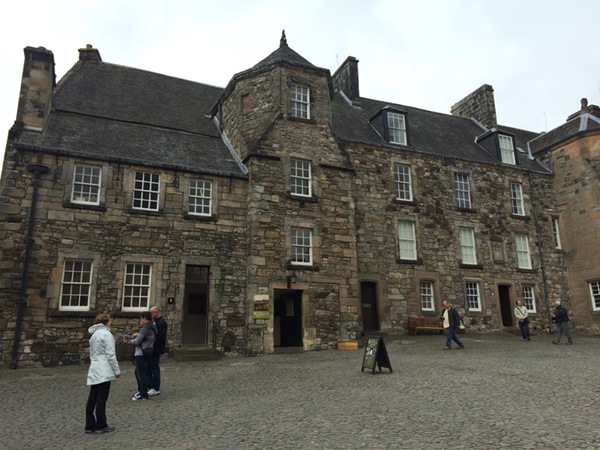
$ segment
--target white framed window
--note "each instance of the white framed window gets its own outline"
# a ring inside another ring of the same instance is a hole
[[[417,260],[417,254],[414,222],[410,221],[400,221],[398,224],[399,258],[403,260]]]
[[[461,227],[459,230],[460,245],[461,251],[461,262],[464,264],[469,264],[473,265],[477,264],[474,231],[472,228]]]
[[[535,298],[534,287],[530,285],[523,285],[522,288],[523,305],[525,306],[528,312],[532,313],[536,313],[536,302]]]
[[[410,166],[401,164],[394,164],[394,174],[395,184],[396,198],[397,200],[412,201],[413,196],[412,195],[411,174],[411,170]]]
[[[212,212],[212,182],[207,180],[191,179],[189,186],[189,194],[188,213],[194,215],[211,216]]]
[[[93,273],[93,262],[90,260],[65,259],[63,266],[63,272],[60,297],[59,310],[78,311],[85,311],[89,310],[90,302],[92,277]]]
[[[460,173],[455,173],[454,176],[455,197],[456,203],[457,208],[471,209],[471,202],[469,182],[469,178],[468,174]]]
[[[75,164],[74,168],[74,172],[71,197],[71,202],[81,204],[99,205],[100,200],[101,178],[101,168],[99,167]]]
[[[420,293],[421,311],[434,311],[435,309],[434,293],[433,286],[433,282],[425,280],[420,282]]]
[[[310,91],[308,87],[304,86],[296,85],[291,85],[291,113],[292,117],[307,119],[310,119]]]
[[[406,130],[406,122],[404,114],[395,113],[391,112],[387,112],[387,119],[389,138],[389,142],[394,144],[407,145]]]
[[[515,165],[515,155],[513,142],[513,138],[510,136],[502,135],[498,135],[499,144],[500,148],[501,161],[506,164]]]
[[[292,159],[290,163],[291,175],[290,186],[292,195],[311,197],[312,193],[311,184],[311,166],[310,162],[301,160]]]
[[[597,281],[592,281],[588,283],[589,285],[590,292],[593,310],[596,311],[600,310],[600,281],[596,280]]]
[[[480,292],[479,283],[475,282],[466,282],[466,287],[465,285],[466,290],[467,306],[469,311],[482,311],[481,299]]]
[[[528,237],[523,234],[517,234],[515,237],[515,245],[517,257],[518,268],[525,269],[530,269],[532,268],[528,242]]]
[[[555,249],[560,250],[562,249],[562,247],[559,228],[559,220],[556,216],[551,219],[552,221],[552,227],[553,235],[554,239]]]
[[[158,211],[159,207],[160,175],[156,173],[142,172],[135,172],[132,207],[135,209]]]
[[[522,186],[520,183],[512,182],[509,184],[510,196],[511,202],[512,214],[522,216],[526,215],[525,214],[523,199]]]
[[[307,228],[292,227],[291,232],[291,264],[298,265],[312,265],[312,230]]]
[[[144,263],[126,263],[125,268],[123,290],[122,311],[141,311],[150,309],[150,300],[152,269],[152,265]]]

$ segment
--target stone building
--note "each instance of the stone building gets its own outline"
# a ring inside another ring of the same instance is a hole
[[[0,246],[3,274],[0,293],[2,364],[71,364],[87,357],[87,327],[98,312],[112,312],[114,332],[126,333],[137,327],[139,312],[157,304],[170,324],[168,340],[171,347],[208,346],[216,351],[246,354],[269,353],[287,347],[309,350],[334,349],[339,341],[358,338],[368,333],[405,333],[409,316],[439,316],[443,298],[458,306],[473,331],[499,330],[515,326],[512,312],[516,298],[523,298],[536,328],[549,328],[549,300],[570,297],[565,253],[554,246],[556,218],[562,219],[552,171],[531,152],[527,142],[542,138],[536,133],[497,125],[492,86],[485,85],[452,107],[451,115],[359,96],[358,59],[349,56],[334,74],[315,66],[289,47],[283,34],[278,49],[254,66],[233,76],[224,89],[104,62],[92,46],[79,50],[79,62],[56,84],[52,51],[27,46],[17,118],[9,134],[0,188]]]

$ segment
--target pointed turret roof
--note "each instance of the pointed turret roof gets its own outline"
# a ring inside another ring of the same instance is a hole
[[[315,69],[318,68],[304,58],[288,46],[285,31],[283,29],[279,48],[251,68],[250,70],[255,70],[270,65],[278,63],[285,63],[298,66],[307,67]]]

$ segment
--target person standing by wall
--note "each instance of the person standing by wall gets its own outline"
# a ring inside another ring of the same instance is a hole
[[[444,300],[442,303],[444,310],[441,319],[443,322],[443,326],[446,330],[446,343],[445,350],[450,350],[452,341],[456,342],[459,347],[459,349],[463,349],[465,347],[463,343],[456,334],[456,328],[459,327],[460,321],[460,317],[458,312],[449,302]]]
[[[148,365],[153,353],[153,347],[156,336],[156,328],[152,322],[152,318],[149,311],[143,311],[140,316],[140,323],[141,327],[139,331],[131,336],[129,343],[135,346],[134,361],[135,359],[135,373],[138,386],[138,392],[132,398],[133,401],[148,400]]]
[[[552,342],[557,345],[560,344],[560,340],[563,333],[568,339],[567,345],[573,345],[572,337],[569,326],[569,321],[568,310],[563,306],[559,300],[555,301],[556,308],[555,313],[553,317],[557,324],[557,331],[556,338]]]
[[[109,314],[99,314],[95,320],[95,324],[88,329],[90,336],[90,365],[87,377],[87,385],[91,386],[86,406],[86,416],[85,433],[94,433],[98,434],[112,432],[115,428],[107,424],[106,413],[106,404],[109,396],[111,381],[120,377],[120,370],[115,351],[115,341],[110,329],[112,320]]]
[[[516,306],[514,310],[515,317],[517,318],[520,330],[522,335],[522,339],[529,341],[530,339],[530,334],[528,313],[527,308],[523,304],[521,300],[516,300]]]
[[[161,316],[159,308],[153,305],[150,309],[150,313],[157,330],[156,339],[154,343],[154,352],[152,357],[149,362],[149,386],[148,395],[151,396],[160,394],[161,381],[160,366],[160,359],[163,354],[167,353],[166,346],[166,341],[168,325],[165,319]]]

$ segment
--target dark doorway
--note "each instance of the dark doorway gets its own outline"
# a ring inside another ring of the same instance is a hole
[[[366,333],[372,331],[379,331],[379,322],[377,304],[377,283],[373,282],[361,282],[361,306],[363,330]]]
[[[280,291],[275,291],[274,300],[274,343],[275,347],[303,347],[302,308],[302,291],[292,291],[282,290]]]
[[[210,271],[208,266],[195,266],[187,265],[186,271],[185,291],[183,305],[182,338],[182,344],[187,345],[200,345],[207,344],[209,293],[209,277]]]
[[[513,318],[513,310],[511,302],[510,293],[510,286],[506,285],[498,285],[499,298],[500,302],[500,309],[502,318],[502,322],[503,326],[509,327],[514,325]]]

